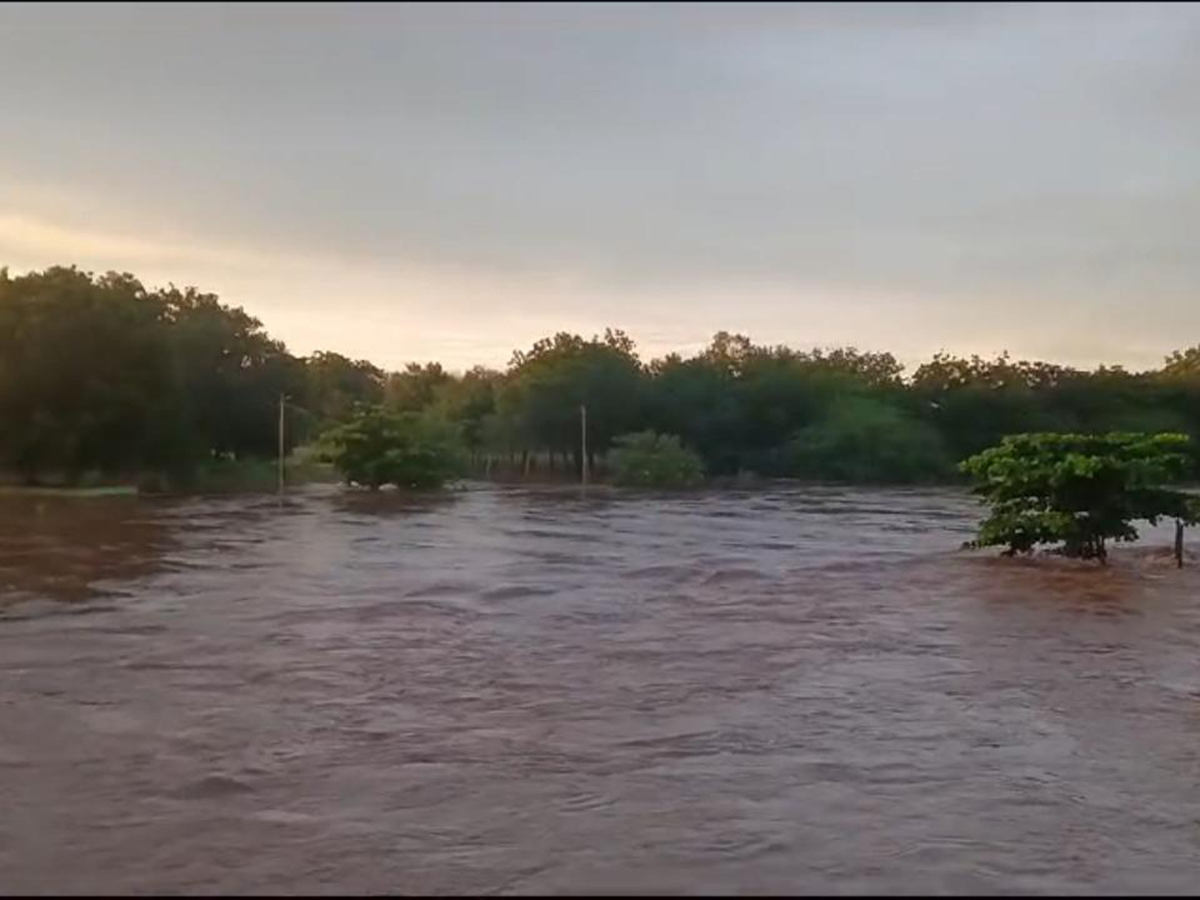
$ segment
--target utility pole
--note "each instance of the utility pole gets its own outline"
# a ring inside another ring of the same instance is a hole
[[[285,478],[285,464],[284,460],[285,448],[285,394],[279,394],[278,439],[278,493],[282,496],[284,492]]]
[[[581,418],[581,483],[584,488],[588,483],[587,429],[587,414],[586,405],[581,404],[580,408]]]

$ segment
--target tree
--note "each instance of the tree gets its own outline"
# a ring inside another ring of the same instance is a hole
[[[318,431],[333,424],[346,421],[359,407],[376,406],[382,402],[386,375],[382,370],[365,360],[352,360],[334,352],[316,352],[305,360],[306,385],[303,400],[304,406],[315,418]]]
[[[1044,414],[1040,387],[1052,391],[1057,371],[1022,361],[1014,364],[1005,353],[992,362],[976,356],[966,360],[939,353],[915,371],[910,390],[928,420],[938,428],[954,457],[961,459],[994,445],[1008,434],[1072,429],[1074,422],[1067,416],[1056,417]]]
[[[909,482],[930,481],[944,478],[951,469],[951,462],[940,436],[934,428],[897,407],[874,397],[858,395],[839,403],[822,420],[799,431],[790,441],[788,448],[791,475],[812,479],[834,480],[854,483]]]
[[[784,346],[758,346],[744,336],[718,331],[707,348],[689,360],[673,354],[649,365],[647,422],[656,429],[678,435],[700,453],[710,474],[727,475],[743,470],[778,476],[795,475],[787,441],[798,432],[819,422],[847,398],[870,392],[883,404],[898,405],[903,401],[902,368],[890,354],[861,352],[851,347],[826,350],[796,351]]]
[[[740,403],[731,390],[734,379],[726,363],[716,363],[704,356],[684,360],[675,354],[650,364],[650,381],[647,386],[647,421],[658,431],[679,435],[684,443],[694,448],[701,455],[709,472],[714,475],[735,474],[743,461],[742,440],[744,434]]]
[[[0,421],[4,430],[0,440],[0,461],[35,483],[46,472],[74,480],[87,468],[134,471],[146,464],[160,463],[169,450],[172,427],[177,425],[173,402],[178,384],[167,341],[163,304],[131,275],[111,273],[97,278],[76,268],[53,267],[44,272],[0,280]]]
[[[181,475],[202,460],[216,456],[269,457],[277,453],[276,412],[279,394],[304,394],[304,365],[267,334],[258,320],[194,288],[148,290],[133,275],[112,272],[99,276],[73,268],[55,267],[0,281],[0,466],[35,482],[49,474],[72,482],[87,470],[127,476],[149,470]]]
[[[1200,346],[1172,353],[1158,369],[1133,373],[1111,365],[1087,371],[1040,361],[936,355],[907,378],[893,355],[849,347],[800,350],[722,331],[690,358],[674,353],[643,366],[631,337],[614,328],[589,338],[562,331],[515,352],[505,372],[476,368],[459,377],[432,361],[388,373],[368,362],[321,351],[299,360],[252,315],[194,287],[149,289],[130,273],[93,274],[68,266],[14,276],[0,265],[0,478],[77,481],[95,472],[127,478],[151,472],[179,478],[213,460],[252,460],[276,456],[279,396],[288,395],[287,446],[316,437],[377,405],[451,428],[474,460],[503,454],[511,462],[581,465],[580,405],[587,405],[589,453],[603,455],[620,435],[646,430],[678,437],[715,477],[750,470],[764,475],[879,482],[901,482],[953,476],[946,459],[971,457],[1017,433],[1179,433],[1200,441]]]
[[[644,373],[631,340],[623,332],[610,330],[601,338],[586,339],[564,332],[537,342],[529,352],[515,352],[511,361],[506,382],[497,399],[498,411],[514,420],[514,428],[526,442],[526,449],[541,449],[572,456],[576,471],[582,470],[579,407],[586,404],[588,411],[589,464],[594,466],[594,456],[607,450],[614,436],[636,427],[640,414]]]
[[[409,488],[438,488],[458,473],[461,465],[460,450],[456,433],[444,421],[410,412],[391,413],[379,408],[360,411],[350,421],[328,433],[325,440],[330,449],[329,458],[346,480],[376,490],[385,485]]]
[[[240,308],[223,305],[216,295],[189,288],[180,290],[172,286],[158,293],[170,329],[165,337],[172,351],[179,381],[179,402],[195,457],[271,458],[277,451],[277,408],[279,395],[302,396],[306,388],[304,363],[290,354],[284,345],[267,334],[261,322]],[[289,446],[295,435],[288,433]]]
[[[698,455],[684,446],[677,436],[659,434],[651,430],[619,436],[614,440],[615,449],[611,457],[616,482],[621,485],[662,488],[679,488],[692,487],[700,483],[704,477],[703,463]]]
[[[440,363],[431,362],[426,364],[409,363],[402,372],[392,374],[387,381],[384,394],[386,407],[395,412],[421,412],[433,404],[439,390],[452,380],[452,376],[444,370]]]
[[[1174,351],[1165,359],[1163,374],[1168,377],[1196,379],[1200,377],[1200,346],[1195,346],[1182,351]]]
[[[1195,498],[1163,486],[1182,479],[1190,469],[1189,438],[1180,434],[1113,433],[1101,435],[1041,433],[1008,436],[998,445],[960,463],[962,470],[977,479],[975,491],[991,505],[991,514],[983,523],[975,546],[1007,545],[1006,555],[1031,552],[1038,544],[1059,544],[1063,555],[1106,561],[1106,540],[1136,541],[1135,520],[1146,520],[1153,524],[1165,516],[1194,524],[1200,514]]]
[[[436,393],[435,407],[438,414],[459,425],[464,445],[473,458],[483,448],[487,440],[487,420],[495,413],[497,389],[502,380],[501,373],[477,365],[465,373],[461,378],[453,379],[443,384]]]

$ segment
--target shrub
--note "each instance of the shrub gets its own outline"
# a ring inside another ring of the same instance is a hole
[[[660,434],[651,430],[618,436],[614,441],[616,447],[611,456],[614,478],[619,485],[664,488],[692,487],[702,482],[705,473],[699,456],[683,445],[677,436]]]

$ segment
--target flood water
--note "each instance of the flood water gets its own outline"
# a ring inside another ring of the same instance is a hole
[[[1126,548],[1108,569],[1056,561],[1010,561],[957,550],[980,515],[973,500],[952,492],[785,488],[666,497],[476,486],[444,498],[416,500],[315,488],[290,497],[169,500],[0,498],[0,893],[423,892],[427,893],[1192,892],[1200,881],[1200,566],[1178,571],[1162,558]],[[1169,546],[1169,528],[1149,531],[1145,544]]]

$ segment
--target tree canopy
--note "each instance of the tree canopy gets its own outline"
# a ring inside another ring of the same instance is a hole
[[[614,480],[621,485],[656,488],[684,488],[697,486],[703,479],[704,473],[702,459],[694,452],[685,446],[674,435],[661,435],[648,430],[617,437],[614,441],[613,466]]]
[[[1130,541],[1138,538],[1134,522],[1142,519],[1153,524],[1165,516],[1192,523],[1200,514],[1196,498],[1166,486],[1185,477],[1193,463],[1188,436],[1180,434],[1043,434],[1008,435],[1000,444],[964,461],[961,468],[977,480],[975,489],[991,506],[991,513],[981,528],[977,546],[1006,545],[1006,554],[1028,553],[1041,544],[1056,544],[1066,556],[1105,560],[1107,540]]]
[[[459,472],[458,435],[444,420],[410,411],[395,413],[377,407],[358,410],[349,421],[326,433],[324,441],[330,449],[330,460],[347,481],[374,490],[386,485],[408,488],[438,488]]]

